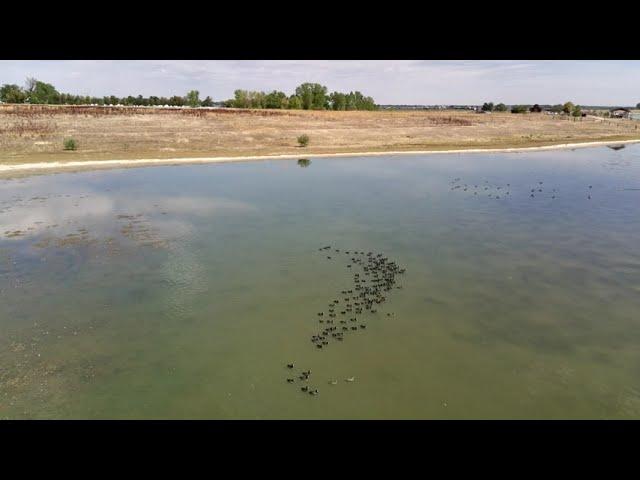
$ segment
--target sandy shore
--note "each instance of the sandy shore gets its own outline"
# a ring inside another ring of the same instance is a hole
[[[0,174],[74,170],[113,168],[123,168],[166,165],[218,163],[305,158],[323,158],[348,157],[444,154],[465,153],[496,153],[525,152],[593,147],[600,146],[640,143],[640,139],[635,140],[605,141],[570,143],[530,147],[433,150],[395,151],[372,151],[341,153],[314,153],[310,150],[297,154],[225,157],[193,157],[158,159],[139,159],[89,160],[62,162],[58,161],[34,163],[10,164],[0,164]]]

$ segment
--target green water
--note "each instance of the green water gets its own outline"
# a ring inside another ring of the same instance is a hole
[[[215,419],[362,418],[640,418],[640,146],[617,150],[599,148],[537,153],[410,156],[331,159],[312,158],[306,169],[294,160],[235,164],[160,167],[53,175],[0,181],[0,418],[211,418]],[[319,349],[309,339],[321,328],[318,315],[342,290],[353,289],[354,266],[347,269],[349,249],[382,254],[406,269],[375,314],[366,312],[358,317],[367,327]],[[298,381],[295,372],[311,369],[309,381]],[[304,384],[319,390],[316,397],[300,391]],[[327,244],[342,252],[318,251]]]

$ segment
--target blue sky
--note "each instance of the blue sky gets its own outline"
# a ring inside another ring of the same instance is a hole
[[[201,61],[188,60],[110,61],[0,61],[0,84],[11,83],[23,84],[26,77],[34,77],[54,85],[59,91],[93,96],[114,95],[155,95],[160,96],[183,95],[190,89],[199,89],[202,98],[208,95],[217,101],[231,98],[236,88],[270,91],[276,89],[291,93],[302,82],[317,82],[326,85],[330,91],[345,91],[358,90],[383,104],[476,104],[487,101],[530,104],[535,103],[554,104],[569,101],[579,104],[604,105],[636,105],[640,100],[640,61],[450,61],[417,61],[413,60],[381,61],[316,60],[312,61],[281,60]]]

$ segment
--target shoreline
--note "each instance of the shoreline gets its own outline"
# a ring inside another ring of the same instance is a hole
[[[510,153],[538,151],[583,148],[612,145],[622,145],[640,143],[640,139],[631,140],[582,142],[526,147],[482,148],[437,150],[372,151],[336,153],[319,153],[307,152],[299,154],[265,155],[221,157],[183,157],[163,159],[129,159],[95,160],[60,162],[61,161],[12,164],[0,164],[0,174],[52,171],[63,171],[71,169],[132,168],[150,166],[239,162],[303,158],[307,157],[318,158],[336,158],[370,156],[423,155],[439,154],[492,153]]]

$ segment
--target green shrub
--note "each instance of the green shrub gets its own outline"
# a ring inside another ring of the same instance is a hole
[[[308,135],[304,134],[302,135],[300,135],[297,139],[298,142],[301,147],[305,147],[308,145],[309,141],[310,140]]]
[[[529,107],[525,105],[513,105],[511,108],[511,113],[519,114],[520,113],[525,113],[529,111]]]
[[[77,148],[77,144],[75,140],[71,138],[72,139],[68,139],[64,140],[64,150],[76,150]]]

